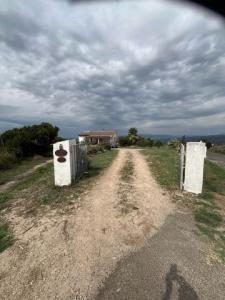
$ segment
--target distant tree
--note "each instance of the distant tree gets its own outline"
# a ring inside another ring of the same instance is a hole
[[[119,145],[123,147],[128,146],[132,145],[131,144],[129,137],[130,136],[120,136],[119,139]]]
[[[208,149],[209,149],[213,146],[211,142],[206,139],[202,139],[201,141],[205,143],[207,148]]]
[[[149,138],[147,138],[139,137],[139,138],[136,144],[141,147],[152,147],[154,143],[154,141]]]
[[[128,131],[128,134],[129,136],[134,135],[132,136],[137,136],[138,131],[137,128],[132,127],[132,129],[131,127]]]
[[[42,123],[39,125],[25,126],[21,128],[15,128],[4,132],[1,136],[4,146],[9,153],[14,153],[18,158],[22,158],[30,156],[34,154],[41,154],[43,155],[48,153],[51,149],[51,144],[55,142],[57,139],[59,128],[54,126],[49,123]]]
[[[128,131],[128,135],[131,145],[135,145],[137,143],[138,139],[138,134],[137,136],[138,131],[137,129],[133,127],[134,128],[130,128]]]
[[[163,146],[163,143],[162,142],[158,140],[158,142],[157,140],[154,144],[154,146],[158,147],[158,148]]]

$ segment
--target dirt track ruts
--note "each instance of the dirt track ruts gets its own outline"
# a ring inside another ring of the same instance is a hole
[[[96,179],[95,184],[84,197],[82,206],[76,215],[62,215],[52,212],[42,218],[37,225],[18,237],[17,243],[0,255],[0,291],[1,299],[93,299],[104,281],[116,267],[118,261],[130,253],[139,250],[145,243],[146,239],[156,233],[163,224],[167,215],[171,213],[173,208],[169,198],[156,183],[151,174],[147,163],[142,155],[136,150],[121,149],[116,159],[106,171]],[[118,205],[118,198],[120,179],[120,171],[130,151],[134,164],[133,193],[133,201],[138,209],[126,214],[121,214]],[[11,219],[16,232],[20,232],[20,227],[25,221],[15,214]]]

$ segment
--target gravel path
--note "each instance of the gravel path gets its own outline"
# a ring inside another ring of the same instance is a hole
[[[89,190],[82,201],[82,205],[76,213],[71,215],[59,215],[56,211],[52,211],[40,219],[36,226],[24,233],[24,227],[29,225],[30,220],[25,220],[22,216],[12,215],[10,219],[15,229],[17,241],[14,245],[0,255],[0,294],[2,300],[21,299],[94,299],[105,280],[115,269],[119,261],[132,253],[139,251],[146,243],[163,225],[167,216],[173,212],[173,207],[169,198],[156,183],[149,170],[147,163],[142,155],[136,150],[121,149],[113,164],[101,175],[96,179],[94,187]],[[122,214],[120,210],[120,187],[121,183],[120,172],[130,152],[133,162],[134,160],[134,174],[132,182],[132,197],[129,198],[135,208],[127,214]]]

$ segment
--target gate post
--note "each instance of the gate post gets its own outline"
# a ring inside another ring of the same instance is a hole
[[[58,186],[64,186],[69,185],[72,183],[71,164],[70,146],[70,142],[71,141],[67,140],[66,141],[58,142],[53,145],[53,150],[54,170],[54,175],[55,185]]]
[[[185,175],[184,186],[184,190],[194,193],[198,194],[202,192],[203,180],[204,160],[206,157],[206,151],[207,149],[204,142],[188,142],[186,146],[186,156]]]
[[[180,144],[180,190],[183,190],[184,178],[184,160],[185,152],[185,148],[183,144]]]

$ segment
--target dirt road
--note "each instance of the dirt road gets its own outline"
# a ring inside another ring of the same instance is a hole
[[[51,211],[46,215],[35,219],[25,218],[16,211],[12,211],[8,216],[8,220],[12,223],[17,240],[14,245],[0,255],[0,291],[1,299],[40,299],[94,299],[105,281],[115,269],[120,260],[141,249],[147,242],[163,225],[167,216],[172,213],[174,208],[169,198],[156,183],[151,174],[144,158],[137,150],[130,150],[122,149],[112,165],[101,175],[97,178],[94,187],[88,191],[82,201],[82,205],[75,214],[62,215],[55,211]],[[121,179],[121,169],[127,161],[128,156],[133,162],[134,168],[131,181],[127,183]],[[125,213],[121,211],[121,205],[126,205],[130,208]],[[25,228],[31,228],[28,232]]]
[[[224,154],[216,153],[215,153],[208,151],[207,154],[207,159],[215,163],[224,168],[225,168],[225,156]]]

